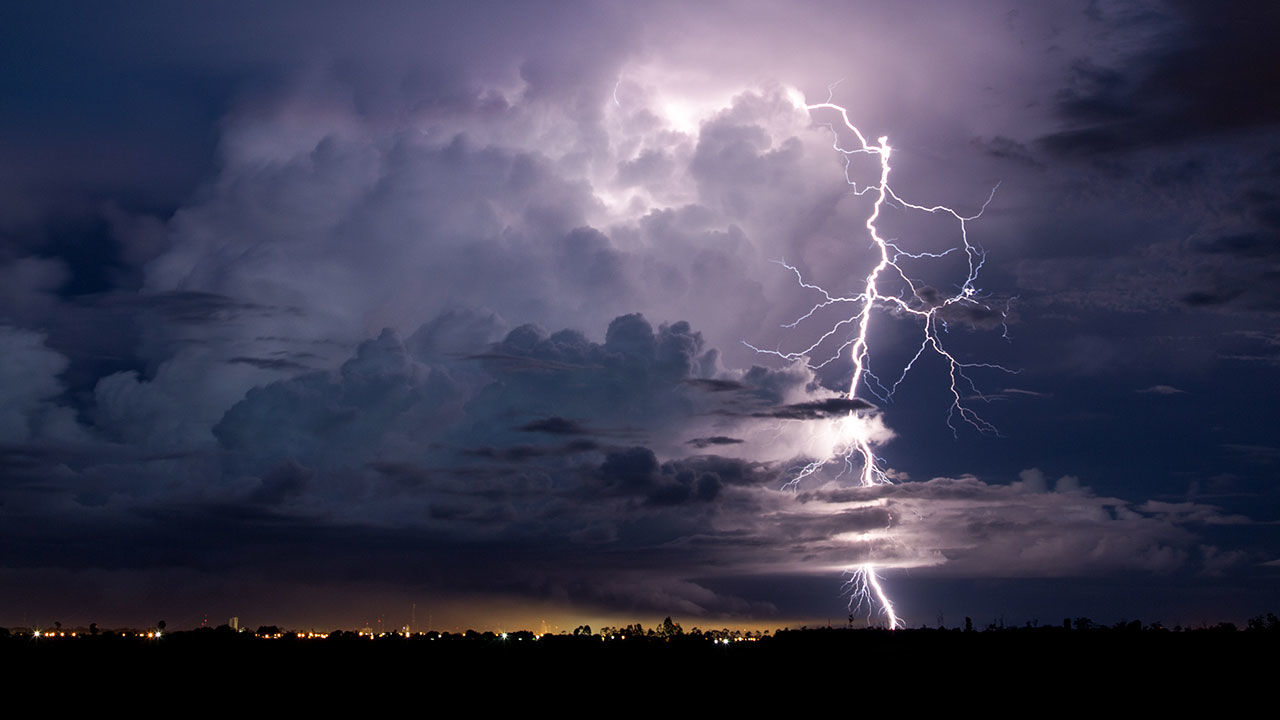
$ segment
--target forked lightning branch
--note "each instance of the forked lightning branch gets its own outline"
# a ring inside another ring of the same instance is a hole
[[[828,99],[825,103],[795,103],[808,112],[835,112],[845,133],[831,123],[834,149],[844,157],[846,181],[856,196],[870,195],[874,201],[863,226],[877,261],[853,294],[833,293],[807,279],[799,267],[777,261],[795,276],[800,287],[819,296],[811,309],[783,327],[794,328],[819,322],[828,308],[849,306],[850,313],[822,329],[816,342],[798,350],[764,349],[745,343],[754,350],[790,361],[803,361],[816,370],[847,356],[853,363],[847,398],[856,401],[864,391],[883,402],[890,400],[923,355],[932,353],[942,359],[948,371],[950,400],[946,422],[955,432],[957,419],[985,434],[996,430],[966,404],[966,396],[982,396],[967,372],[978,368],[1013,372],[996,364],[963,362],[944,346],[945,318],[961,308],[979,309],[988,314],[1005,314],[986,305],[976,284],[985,260],[985,252],[968,238],[968,223],[980,217],[994,196],[995,187],[976,214],[966,216],[946,206],[917,204],[904,199],[889,185],[891,149],[884,135],[871,142],[850,120],[848,110]],[[852,409],[844,417],[829,419],[838,438],[831,456],[814,459],[796,472],[787,485],[792,488],[830,464],[840,464],[839,474],[856,473],[862,486],[891,483],[872,447],[878,409],[868,403],[863,409]],[[877,224],[887,206],[953,218],[958,227],[956,244],[940,252],[912,250],[907,241],[886,239]],[[911,319],[920,325],[918,348],[888,383],[870,371],[870,332],[877,309],[884,315]],[[850,569],[846,587],[851,612],[866,611],[869,623],[877,607],[891,629],[903,625],[880,581],[873,562],[863,562]],[[927,262],[962,253],[966,272],[951,296],[939,296],[905,271],[904,259]],[[878,180],[860,184],[853,176],[853,159],[862,154],[878,160]],[[845,144],[841,135],[854,137],[855,143]],[[889,284],[901,290],[895,293],[885,289]]]

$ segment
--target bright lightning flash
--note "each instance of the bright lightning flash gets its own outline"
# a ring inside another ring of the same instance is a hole
[[[873,601],[878,602],[891,630],[904,625],[894,611],[894,607],[884,590],[875,571],[873,564],[865,563],[849,570],[847,580],[844,587],[850,598],[849,607],[851,614],[865,610],[869,621],[873,611]]]
[[[983,433],[995,433],[995,428],[964,404],[963,391],[983,396],[965,372],[979,367],[1012,372],[998,365],[962,362],[943,346],[939,331],[946,331],[946,313],[965,306],[993,310],[983,302],[975,284],[985,260],[985,252],[969,241],[967,223],[980,217],[994,196],[995,187],[977,213],[967,217],[948,207],[919,205],[905,200],[889,186],[891,148],[883,135],[872,144],[850,120],[847,109],[830,101],[807,105],[798,92],[788,91],[794,103],[807,112],[834,110],[857,142],[849,148],[842,144],[838,129],[828,124],[834,138],[832,147],[845,158],[845,179],[857,196],[871,195],[875,202],[864,224],[879,261],[868,273],[860,292],[852,295],[835,295],[806,280],[799,269],[782,261],[776,261],[796,276],[797,284],[821,297],[806,313],[783,327],[795,328],[828,307],[847,304],[854,308],[853,314],[833,324],[812,345],[797,351],[765,350],[746,343],[751,349],[790,361],[803,360],[816,370],[840,358],[847,349],[854,366],[847,398],[853,401],[863,389],[886,403],[926,351],[934,353],[948,365],[951,401],[946,420],[954,434],[956,417]],[[836,434],[831,455],[807,463],[787,484],[791,488],[832,462],[841,462],[844,471],[859,473],[861,486],[891,483],[872,449],[876,428],[883,429],[874,408],[850,411],[845,417],[831,419],[828,430]],[[869,331],[873,311],[879,308],[897,315],[918,319],[922,325],[919,347],[890,386],[884,383],[869,370]],[[930,214],[948,215],[959,224],[959,244],[941,252],[912,252],[881,235],[877,223],[886,204]],[[899,263],[904,260],[936,259],[961,251],[967,260],[967,274],[952,297],[926,299],[926,295]],[[849,569],[846,585],[851,613],[865,611],[870,622],[874,607],[879,606],[891,629],[903,626],[871,562]],[[879,160],[879,182],[860,186],[850,175],[852,160],[857,155],[871,155]],[[834,342],[842,342],[829,358],[815,364],[810,359]],[[904,282],[906,291],[892,295],[882,290],[884,282]]]

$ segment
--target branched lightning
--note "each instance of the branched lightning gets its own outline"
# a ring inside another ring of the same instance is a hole
[[[902,626],[900,619],[896,614],[892,603],[885,592],[872,563],[864,563],[846,571],[848,578],[844,585],[844,592],[849,595],[849,609],[851,614],[865,611],[869,623],[872,616],[874,605],[878,602],[891,630]]]
[[[843,156],[845,178],[855,196],[871,195],[875,200],[864,225],[878,259],[856,294],[835,294],[806,279],[800,269],[781,260],[774,261],[793,274],[800,287],[820,297],[808,311],[782,327],[795,328],[816,318],[820,311],[842,305],[851,305],[851,313],[824,330],[813,344],[796,351],[771,350],[744,343],[756,351],[790,361],[803,361],[816,371],[848,354],[854,366],[846,398],[855,399],[864,390],[882,402],[889,402],[921,357],[930,352],[943,359],[948,369],[951,399],[945,420],[956,435],[956,418],[983,433],[996,433],[996,429],[965,404],[966,394],[985,399],[967,371],[985,369],[1014,372],[995,364],[963,362],[944,347],[939,333],[947,330],[946,315],[954,309],[968,307],[990,311],[975,283],[986,259],[985,251],[968,239],[968,223],[980,217],[995,196],[996,185],[975,215],[964,215],[946,206],[916,204],[904,199],[889,185],[891,148],[885,135],[871,143],[851,121],[847,109],[832,102],[830,94],[825,102],[811,104],[796,102],[808,112],[834,111],[857,142],[851,146],[842,145],[841,134],[832,124],[833,149]],[[832,455],[807,462],[786,485],[792,488],[830,463],[842,464],[839,474],[858,472],[861,486],[892,483],[872,449],[872,421],[875,409],[850,411],[846,416],[830,420],[837,438]],[[941,252],[913,252],[882,236],[877,223],[886,204],[925,213],[948,215],[959,224],[959,244]],[[870,370],[869,332],[873,311],[878,308],[922,322],[919,346],[891,383],[885,383]],[[903,260],[938,259],[962,252],[967,260],[967,273],[954,294],[945,298],[929,298],[899,263]],[[847,571],[846,589],[851,613],[865,611],[869,623],[877,606],[891,629],[902,625],[872,563],[863,563]],[[852,176],[852,159],[861,154],[879,159],[878,182],[860,185]],[[905,292],[890,295],[881,289],[887,277],[905,284]],[[837,346],[828,354],[823,348]]]

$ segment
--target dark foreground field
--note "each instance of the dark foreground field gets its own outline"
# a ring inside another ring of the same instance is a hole
[[[625,702],[651,700],[654,692],[676,692],[708,702],[718,698],[738,704],[768,694],[855,694],[861,702],[970,701],[977,697],[1075,699],[1101,693],[1129,698],[1227,698],[1272,685],[1280,649],[1280,633],[1206,630],[1192,632],[1028,630],[995,632],[844,630],[784,631],[757,641],[719,642],[687,636],[604,640],[597,636],[474,635],[361,638],[347,633],[319,639],[257,637],[249,633],[175,632],[158,639],[118,636],[51,638],[11,637],[0,640],[0,660],[14,672],[9,679],[58,684],[69,694],[198,692],[218,697],[341,697],[360,692],[466,696],[471,702],[497,699],[573,697]]]

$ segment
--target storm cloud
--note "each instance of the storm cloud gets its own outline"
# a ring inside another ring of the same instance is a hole
[[[1253,3],[1210,10],[1191,3],[795,3],[771,5],[594,2],[466,4],[233,3],[145,8],[110,2],[75,9],[49,4],[1,11],[0,129],[0,624],[96,605],[125,624],[172,607],[355,623],[339,610],[381,593],[399,603],[427,595],[460,624],[471,612],[636,613],[807,619],[839,607],[839,571],[862,562],[948,583],[966,578],[1177,578],[1212,594],[1274,570],[1276,490],[1263,454],[1231,448],[1275,448],[1277,346],[1280,113],[1265,88],[1275,72],[1274,10]],[[868,135],[892,143],[894,188],[903,201],[983,214],[964,225],[888,201],[879,226],[904,254],[894,290],[905,307],[939,308],[939,336],[966,372],[952,376],[921,344],[919,317],[886,308],[873,314],[868,384],[851,400],[850,318],[877,254],[865,234],[876,163],[833,151],[832,116],[797,106],[832,96]],[[845,450],[850,421],[872,438],[893,486],[862,488],[842,461],[784,491],[804,466]],[[797,599],[779,578],[830,574],[831,593]],[[974,404],[999,432],[983,434],[948,412],[954,397]],[[941,304],[980,268],[967,301]]]

